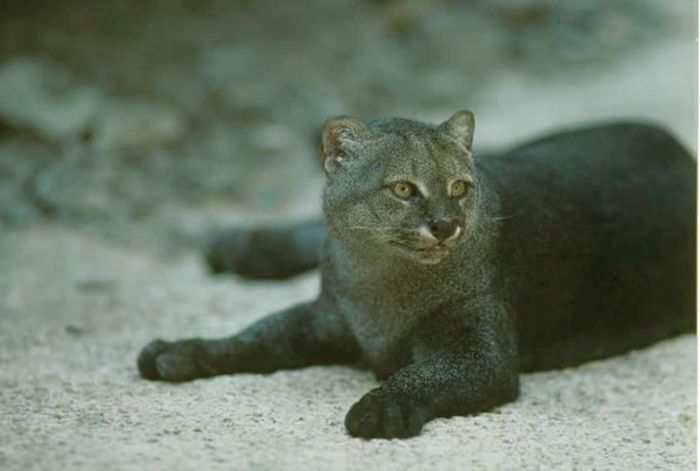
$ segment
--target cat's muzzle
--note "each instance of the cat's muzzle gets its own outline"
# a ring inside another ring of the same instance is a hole
[[[402,254],[421,263],[428,264],[437,264],[446,258],[450,253],[462,241],[463,229],[457,225],[453,232],[443,239],[439,239],[426,227],[419,227],[417,241],[413,244],[407,244],[396,242],[391,242]]]

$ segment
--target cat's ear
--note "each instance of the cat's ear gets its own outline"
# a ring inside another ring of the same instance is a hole
[[[361,148],[372,133],[368,127],[358,119],[345,116],[339,116],[328,119],[324,125],[322,131],[321,154],[323,162],[323,166],[326,173],[330,174],[343,164],[348,159],[353,157],[357,150]]]
[[[475,120],[473,112],[465,110],[457,112],[451,117],[440,125],[439,129],[454,138],[468,150],[471,150],[473,140],[475,125]]]

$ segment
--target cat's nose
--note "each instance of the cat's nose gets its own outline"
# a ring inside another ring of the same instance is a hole
[[[443,241],[449,238],[455,234],[458,228],[458,224],[457,220],[453,219],[441,219],[437,220],[432,220],[428,223],[428,227],[433,236],[435,236],[438,240]]]

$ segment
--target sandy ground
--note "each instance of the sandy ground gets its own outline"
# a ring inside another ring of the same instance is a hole
[[[695,336],[686,336],[661,343],[646,350],[568,370],[525,375],[519,401],[481,416],[437,420],[426,426],[421,436],[405,441],[363,441],[347,437],[342,424],[346,410],[365,392],[377,384],[369,373],[344,367],[320,367],[263,375],[237,375],[172,386],[138,379],[134,359],[141,346],[156,335],[168,338],[196,335],[217,336],[233,332],[269,311],[314,295],[318,281],[315,272],[284,283],[254,283],[232,278],[210,279],[194,255],[168,262],[159,261],[148,254],[116,248],[61,228],[37,227],[30,231],[9,231],[0,238],[3,273],[0,286],[0,470],[53,469],[517,469],[693,469],[695,460]]]

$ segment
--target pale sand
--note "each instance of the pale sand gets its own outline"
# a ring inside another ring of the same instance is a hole
[[[37,227],[31,230],[5,232],[0,241],[0,470],[57,469],[286,469],[431,470],[454,469],[694,469],[696,434],[695,403],[695,337],[689,335],[661,343],[649,349],[574,369],[522,376],[522,395],[517,402],[478,416],[436,420],[425,427],[419,438],[402,441],[363,441],[347,436],[342,422],[350,405],[377,384],[370,373],[346,367],[319,367],[261,375],[239,375],[172,385],[138,379],[134,361],[139,348],[153,337],[212,336],[231,334],[255,319],[292,302],[314,296],[318,276],[313,273],[285,283],[253,283],[231,278],[213,279],[207,276],[194,255],[166,264],[145,253],[117,248],[64,229]]]

